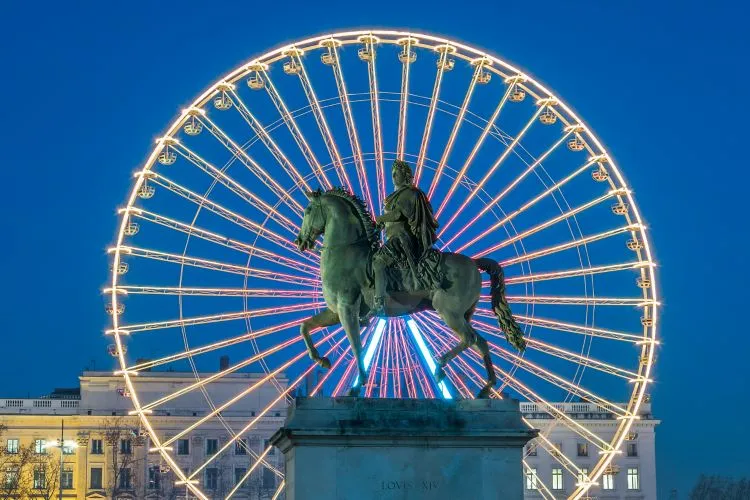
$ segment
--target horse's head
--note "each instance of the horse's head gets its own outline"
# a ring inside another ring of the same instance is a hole
[[[317,237],[324,233],[326,221],[325,210],[322,200],[322,193],[320,189],[315,191],[305,193],[310,202],[304,211],[304,215],[299,234],[295,240],[298,249],[302,252],[313,247]]]

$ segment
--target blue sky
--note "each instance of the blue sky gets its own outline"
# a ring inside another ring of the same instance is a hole
[[[0,135],[3,170],[0,323],[2,338],[1,395],[40,395],[54,386],[72,386],[84,366],[110,367],[101,331],[107,326],[99,292],[107,277],[106,246],[113,240],[116,208],[127,194],[131,172],[143,162],[154,139],[179,110],[220,74],[259,52],[283,42],[331,30],[361,27],[394,27],[436,33],[484,48],[520,66],[565,97],[606,143],[627,175],[653,236],[664,298],[661,350],[655,375],[654,412],[663,422],[657,432],[660,492],[675,487],[685,492],[700,472],[741,475],[750,469],[743,415],[749,412],[747,355],[750,345],[743,315],[747,277],[747,161],[744,155],[749,111],[743,82],[747,77],[747,10],[724,2],[611,2],[459,3],[385,2],[304,3],[282,7],[274,2],[255,3],[131,2],[113,5],[91,2],[5,2],[0,9],[2,92]]]

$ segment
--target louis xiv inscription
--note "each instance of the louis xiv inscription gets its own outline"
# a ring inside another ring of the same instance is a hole
[[[410,490],[431,491],[438,490],[440,485],[440,481],[434,480],[413,481],[407,480],[397,480],[385,481],[381,481],[381,490]]]

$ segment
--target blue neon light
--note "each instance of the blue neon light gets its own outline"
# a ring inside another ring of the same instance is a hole
[[[437,366],[426,345],[423,337],[419,329],[414,320],[410,318],[407,321],[407,325],[414,339],[423,359],[429,368],[432,376],[434,377],[436,372]],[[452,399],[452,396],[447,387],[445,381],[441,381],[438,385],[444,399]]]
[[[365,368],[368,372],[374,356],[375,351],[383,335],[384,330],[387,323],[386,320],[381,318],[378,321],[372,338],[365,353],[364,360]],[[358,374],[353,383],[354,388],[359,385],[359,376]]]

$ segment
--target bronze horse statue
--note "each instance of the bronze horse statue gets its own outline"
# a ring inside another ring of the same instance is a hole
[[[348,394],[358,397],[362,385],[368,378],[364,363],[360,335],[360,318],[366,317],[373,305],[374,293],[370,264],[373,254],[380,244],[380,234],[365,204],[356,196],[341,188],[335,188],[325,192],[317,191],[306,193],[310,203],[305,210],[300,232],[295,242],[301,252],[314,247],[317,236],[324,235],[320,267],[323,295],[328,308],[302,322],[300,330],[311,359],[327,370],[331,365],[328,359],[319,355],[310,334],[313,329],[341,324],[349,340],[358,368],[358,381]],[[491,304],[507,340],[520,351],[526,348],[523,334],[513,317],[505,297],[505,287],[501,265],[488,258],[473,259],[462,254],[443,253],[441,263],[444,282],[438,289],[412,292],[389,292],[384,313],[390,317],[405,315],[425,310],[435,310],[448,327],[455,332],[460,341],[455,347],[437,359],[437,381],[443,380],[445,374],[442,367],[467,348],[474,348],[482,357],[487,373],[487,381],[476,397],[487,398],[497,381],[487,341],[472,326],[470,321],[480,298],[482,283],[479,269],[490,274]]]

